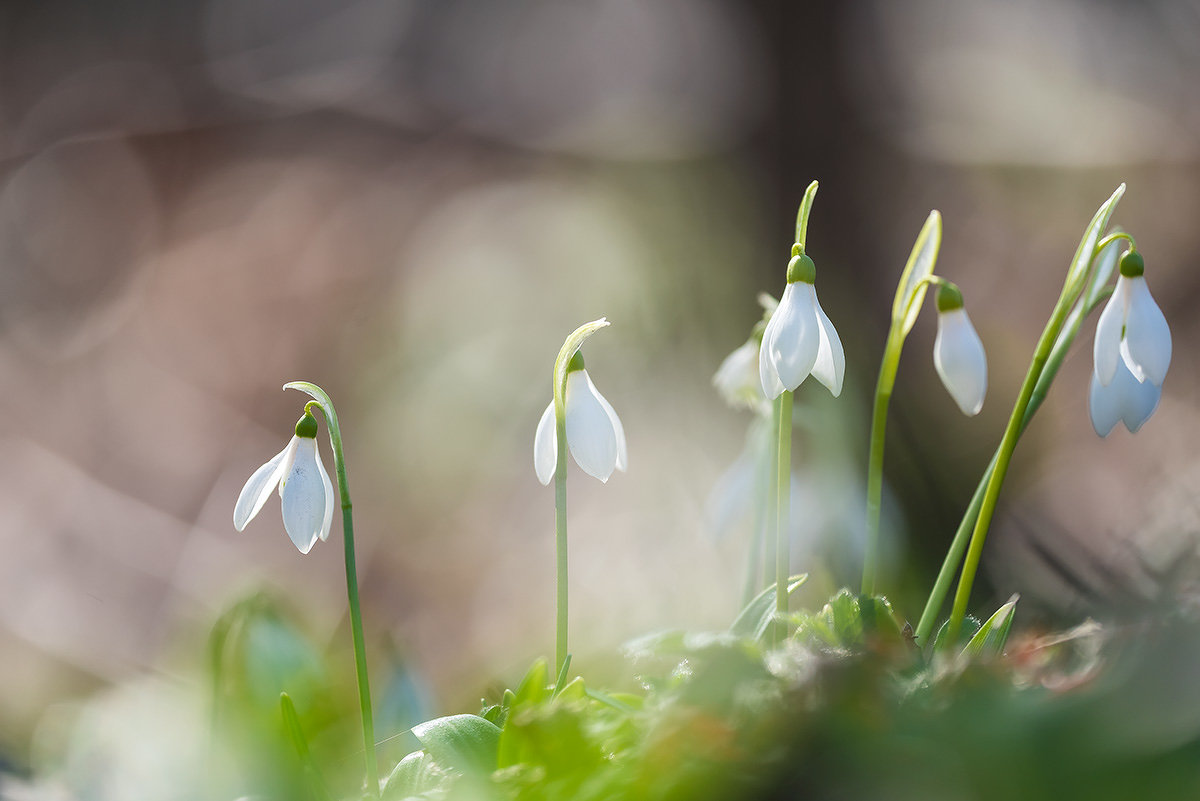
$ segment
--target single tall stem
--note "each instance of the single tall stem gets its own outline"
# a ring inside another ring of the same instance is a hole
[[[370,798],[378,798],[380,790],[378,764],[375,746],[372,705],[371,701],[357,577],[352,508],[348,488],[340,427],[332,402],[321,388],[308,382],[291,382],[284,387],[298,389],[314,397],[326,420],[333,452],[342,511],[345,567],[349,610],[355,661],[363,737],[367,790]]]
[[[566,504],[567,448],[565,413],[556,403],[556,440],[557,452],[555,472],[555,515],[557,583],[556,650],[556,675],[562,670],[568,655],[568,549]]]
[[[775,521],[776,547],[775,566],[776,612],[781,618],[788,613],[788,584],[790,564],[789,520],[790,510],[790,470],[793,392],[784,390],[778,399],[778,450],[776,484],[776,514]],[[787,625],[781,620],[785,637]]]
[[[883,461],[888,409],[896,377],[904,335],[901,327],[894,323],[890,328],[875,392],[869,452],[866,513],[866,530],[867,538],[861,589],[863,595],[874,596],[878,566],[879,536],[881,514]]]

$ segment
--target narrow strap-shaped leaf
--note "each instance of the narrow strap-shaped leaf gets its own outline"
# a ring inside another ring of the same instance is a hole
[[[763,590],[748,603],[739,614],[730,627],[729,631],[734,634],[742,636],[753,636],[761,626],[764,618],[769,619],[774,608],[775,594],[774,583]],[[789,595],[807,580],[809,574],[798,574],[790,577],[788,581],[788,590]]]
[[[1015,594],[1004,604],[984,623],[965,646],[962,653],[969,656],[997,655],[1001,654],[1006,643],[1014,615],[1013,613],[1020,595]]]

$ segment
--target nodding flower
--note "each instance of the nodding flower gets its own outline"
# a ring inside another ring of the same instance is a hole
[[[296,425],[295,434],[282,451],[254,472],[243,487],[234,508],[234,526],[240,532],[259,513],[273,489],[278,486],[285,530],[300,553],[308,553],[317,540],[328,540],[335,502],[332,483],[321,461],[316,441],[317,422],[307,409]]]
[[[1156,409],[1161,395],[1161,386],[1167,372],[1172,354],[1171,334],[1164,316],[1150,294],[1144,276],[1144,262],[1137,250],[1131,249],[1121,256],[1116,287],[1098,321],[1093,348],[1094,368],[1089,391],[1089,411],[1093,427],[1099,436],[1107,436],[1118,421],[1123,421],[1130,432],[1136,432]]]
[[[778,306],[766,326],[759,353],[759,372],[763,391],[769,399],[776,399],[784,390],[793,391],[811,374],[837,397],[841,392],[845,368],[844,351],[836,330],[818,302],[815,289],[815,266],[811,258],[799,252],[797,244],[786,275],[788,282]]]
[[[567,445],[576,462],[586,473],[606,483],[615,469],[627,470],[627,452],[625,434],[620,420],[612,406],[597,389],[584,367],[583,355],[577,351],[568,364],[564,404]],[[534,464],[537,477],[543,485],[549,484],[557,468],[557,436],[554,405],[553,399],[543,414],[536,429],[534,448]]]
[[[987,362],[983,345],[965,310],[961,293],[953,284],[946,283],[939,285],[936,302],[938,311],[938,328],[933,351],[935,367],[945,387],[965,415],[974,416],[981,410],[987,390]]]

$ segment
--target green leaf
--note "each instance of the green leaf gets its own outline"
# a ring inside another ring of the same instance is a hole
[[[549,696],[548,684],[549,678],[548,665],[544,658],[539,658],[532,665],[520,683],[513,699],[512,706],[529,705],[535,705],[540,703]]]
[[[1020,595],[1015,594],[996,611],[977,631],[964,648],[962,654],[970,656],[991,656],[1001,654],[1008,637],[1014,615],[1013,613]]]
[[[1068,289],[1064,294],[1072,298],[1077,297],[1083,288],[1083,282],[1095,254],[1095,247],[1107,226],[1117,204],[1125,192],[1126,184],[1122,183],[1097,211],[1085,230],[1068,272],[1064,285]]]
[[[385,781],[382,791],[382,801],[400,801],[436,789],[446,780],[447,776],[438,766],[432,756],[424,751],[418,750],[407,755],[398,763]]]
[[[960,643],[972,637],[979,631],[981,624],[979,619],[967,614],[963,619],[958,639]],[[949,619],[942,624],[934,638],[931,649],[934,651],[939,651],[948,646],[946,640],[949,624]]]
[[[440,765],[470,774],[490,774],[497,766],[497,754],[501,729],[480,716],[468,714],[461,714],[439,718],[419,724],[412,730],[424,749]]]
[[[742,636],[750,636],[755,635],[768,624],[774,611],[775,593],[775,585],[771,584],[761,592],[744,607],[730,627],[729,631],[734,634]],[[788,578],[788,596],[808,579],[808,574],[800,574]]]
[[[922,281],[933,273],[941,243],[942,231],[941,217],[938,211],[934,210],[930,213],[917,238],[900,279],[894,300],[892,314],[892,326],[899,325],[903,334],[907,335],[915,323],[927,286]]]
[[[818,187],[818,182],[814,179],[807,188],[798,211],[795,232],[795,243],[799,245],[803,253],[806,246],[806,240],[808,220]]]

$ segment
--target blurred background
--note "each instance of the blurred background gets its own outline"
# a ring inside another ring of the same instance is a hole
[[[930,208],[945,216],[939,272],[959,284],[989,355],[991,393],[979,418],[963,419],[932,370],[933,312],[927,309],[908,342],[892,407],[887,458],[888,595],[914,622],[950,537],[998,438],[1083,227],[1120,181],[1130,186],[1114,220],[1137,237],[1150,287],[1172,326],[1176,353],[1159,411],[1135,439],[1121,427],[1103,442],[1092,432],[1086,410],[1092,319],[1016,455],[973,604],[981,611],[1020,590],[1024,623],[1062,624],[1135,612],[1190,584],[1200,522],[1194,307],[1200,292],[1200,5],[1186,0],[804,3],[775,0],[509,0],[217,0],[167,3],[42,0],[0,7],[0,408],[5,419],[0,509],[0,756],[25,767],[49,708],[149,674],[181,675],[200,662],[209,625],[233,600],[266,587],[349,663],[340,529],[302,558],[287,539],[274,501],[239,535],[230,523],[243,481],[286,442],[305,398],[279,388],[294,378],[318,382],[336,401],[346,443],[369,646],[402,654],[435,712],[470,711],[489,682],[514,681],[533,657],[553,649],[553,493],[533,476],[532,432],[550,396],[550,366],[565,335],[582,322],[606,315],[613,325],[587,343],[588,371],[625,422],[630,469],[603,485],[570,468],[571,623],[578,670],[599,669],[619,642],[657,627],[724,628],[740,606],[748,530],[713,512],[712,488],[741,451],[751,414],[727,408],[711,386],[711,374],[760,317],[757,292],[781,292],[797,204],[811,178],[822,182],[808,232],[821,301],[847,348],[846,390],[836,404],[812,381],[798,393],[796,569],[814,572],[806,604],[845,583],[856,587],[869,407],[896,279]]]

